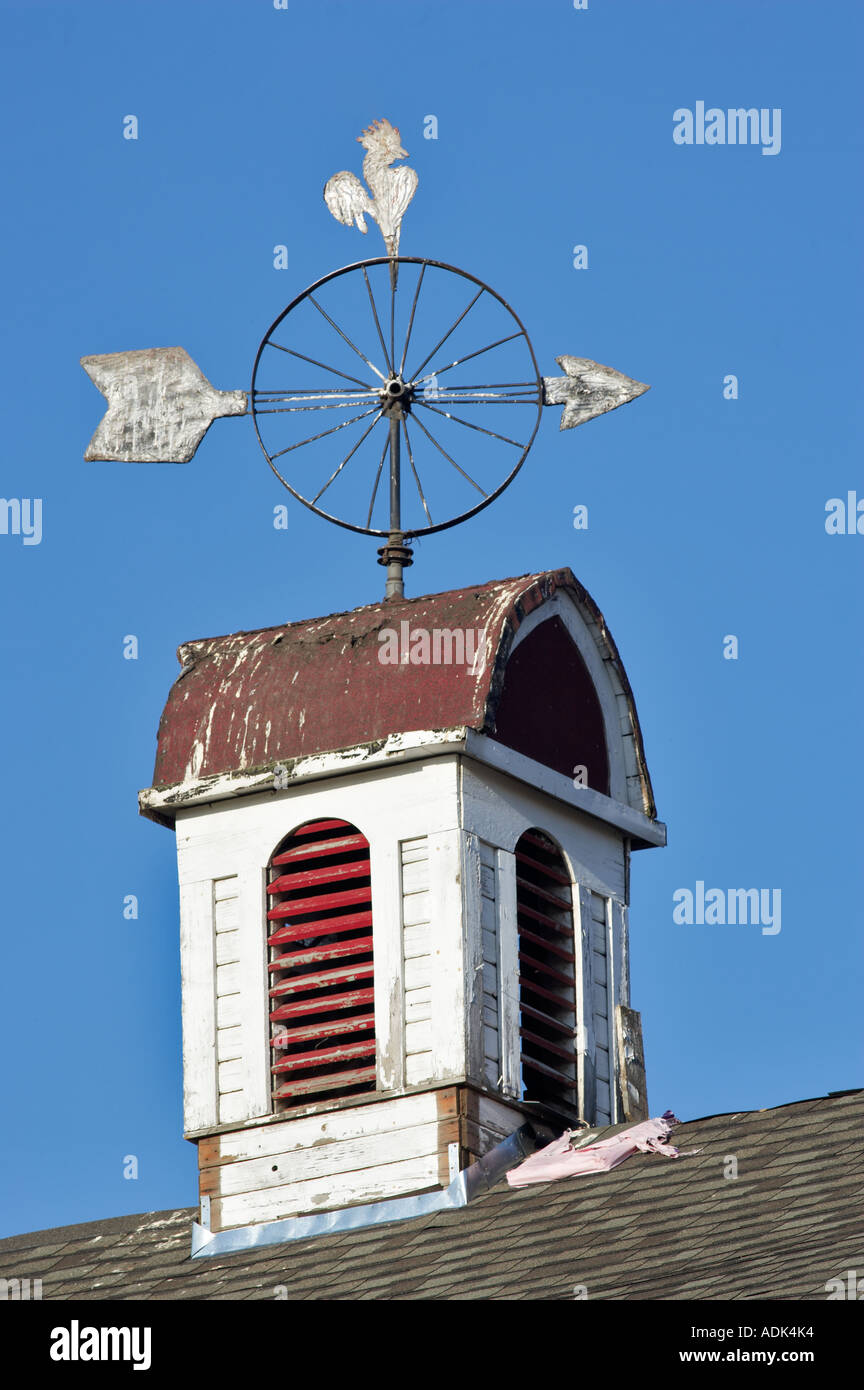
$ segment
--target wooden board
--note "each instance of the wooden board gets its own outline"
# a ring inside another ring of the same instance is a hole
[[[635,1122],[649,1118],[644,1052],[640,1013],[619,1004],[615,1011],[616,1039],[618,1062],[618,1083],[625,1120]]]
[[[375,1134],[385,1138],[399,1129],[456,1117],[457,1097],[455,1087],[377,1101],[370,1104],[296,1117],[288,1117],[277,1123],[250,1126],[241,1130],[210,1136],[198,1141],[199,1167],[228,1164],[266,1156],[283,1154]]]

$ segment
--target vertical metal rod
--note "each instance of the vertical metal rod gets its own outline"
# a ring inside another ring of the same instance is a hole
[[[401,488],[400,465],[400,417],[396,410],[392,410],[389,422],[390,440],[390,531],[401,532]]]
[[[402,545],[401,520],[400,426],[401,412],[397,407],[391,411],[389,424],[390,438],[390,532],[389,543],[391,547]],[[391,554],[388,558],[385,592],[385,599],[404,598],[403,567],[402,559]]]

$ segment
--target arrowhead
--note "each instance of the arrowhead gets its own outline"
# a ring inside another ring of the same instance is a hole
[[[214,388],[183,348],[169,347],[83,357],[80,363],[107,400],[108,409],[90,441],[84,457],[89,460],[184,463],[190,461],[214,418],[247,413],[247,397],[243,391],[220,391]]]
[[[588,359],[564,355],[555,359],[567,375],[556,378],[543,377],[544,403],[548,405],[560,404],[564,406],[559,429],[572,428],[624,404],[645,393],[650,387],[608,367]]]

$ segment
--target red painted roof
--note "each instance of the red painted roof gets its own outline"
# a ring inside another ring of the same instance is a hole
[[[215,774],[246,771],[293,759],[373,742],[399,732],[464,727],[487,732],[492,728],[505,663],[513,635],[524,617],[558,590],[568,590],[591,614],[629,695],[629,686],[601,613],[568,568],[418,598],[371,605],[317,619],[184,643],[177,652],[184,669],[172,688],[159,727],[154,787],[166,787]],[[389,628],[400,634],[404,622],[412,633],[418,629],[485,630],[487,658],[474,669],[467,664],[382,664],[380,633]]]

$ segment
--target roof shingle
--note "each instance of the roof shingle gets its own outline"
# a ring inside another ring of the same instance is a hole
[[[673,1161],[650,1155],[636,1155],[611,1172],[512,1191],[503,1183],[462,1210],[221,1257],[190,1258],[190,1231],[196,1208],[146,1214],[21,1235],[0,1241],[0,1275],[42,1279],[44,1300],[240,1300],[273,1299],[281,1285],[290,1300],[457,1300],[572,1299],[575,1285],[585,1285],[592,1300],[824,1300],[826,1281],[864,1267],[864,1185],[861,1181],[864,1090],[760,1111],[714,1116],[685,1124],[675,1131],[675,1144],[702,1152]],[[738,1159],[738,1178],[724,1178],[724,1159],[733,1154]]]

